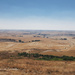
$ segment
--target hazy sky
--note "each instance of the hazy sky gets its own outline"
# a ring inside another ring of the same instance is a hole
[[[42,30],[40,29],[45,30],[75,30],[75,0],[0,0],[0,29],[33,29],[37,30],[35,29]]]

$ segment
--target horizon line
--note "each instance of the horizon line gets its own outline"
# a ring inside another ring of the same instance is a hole
[[[16,31],[20,30],[23,31],[21,30],[33,31],[75,31],[75,30],[52,30],[54,29],[51,30],[47,29],[49,30],[45,29],[0,29],[1,30],[10,30],[8,31],[15,30],[13,31],[17,30]]]

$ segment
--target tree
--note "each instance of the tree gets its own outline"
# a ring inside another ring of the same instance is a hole
[[[22,42],[20,39],[19,42]]]

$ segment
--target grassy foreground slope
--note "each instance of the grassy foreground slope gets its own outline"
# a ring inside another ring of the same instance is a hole
[[[32,59],[28,59],[26,58],[24,59],[5,59],[0,61],[0,75],[17,75],[15,74],[20,75],[75,75],[75,62],[73,61],[43,61],[35,60],[33,61]]]
[[[53,61],[39,60],[34,60],[34,58],[31,59],[27,57],[20,57],[18,56],[17,58],[17,53],[12,53],[4,52],[0,52],[0,75],[75,75],[75,61]]]

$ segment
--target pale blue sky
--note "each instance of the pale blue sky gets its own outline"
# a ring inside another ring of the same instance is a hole
[[[45,30],[75,30],[75,0],[0,0],[0,29],[33,29],[42,30],[40,29]]]

